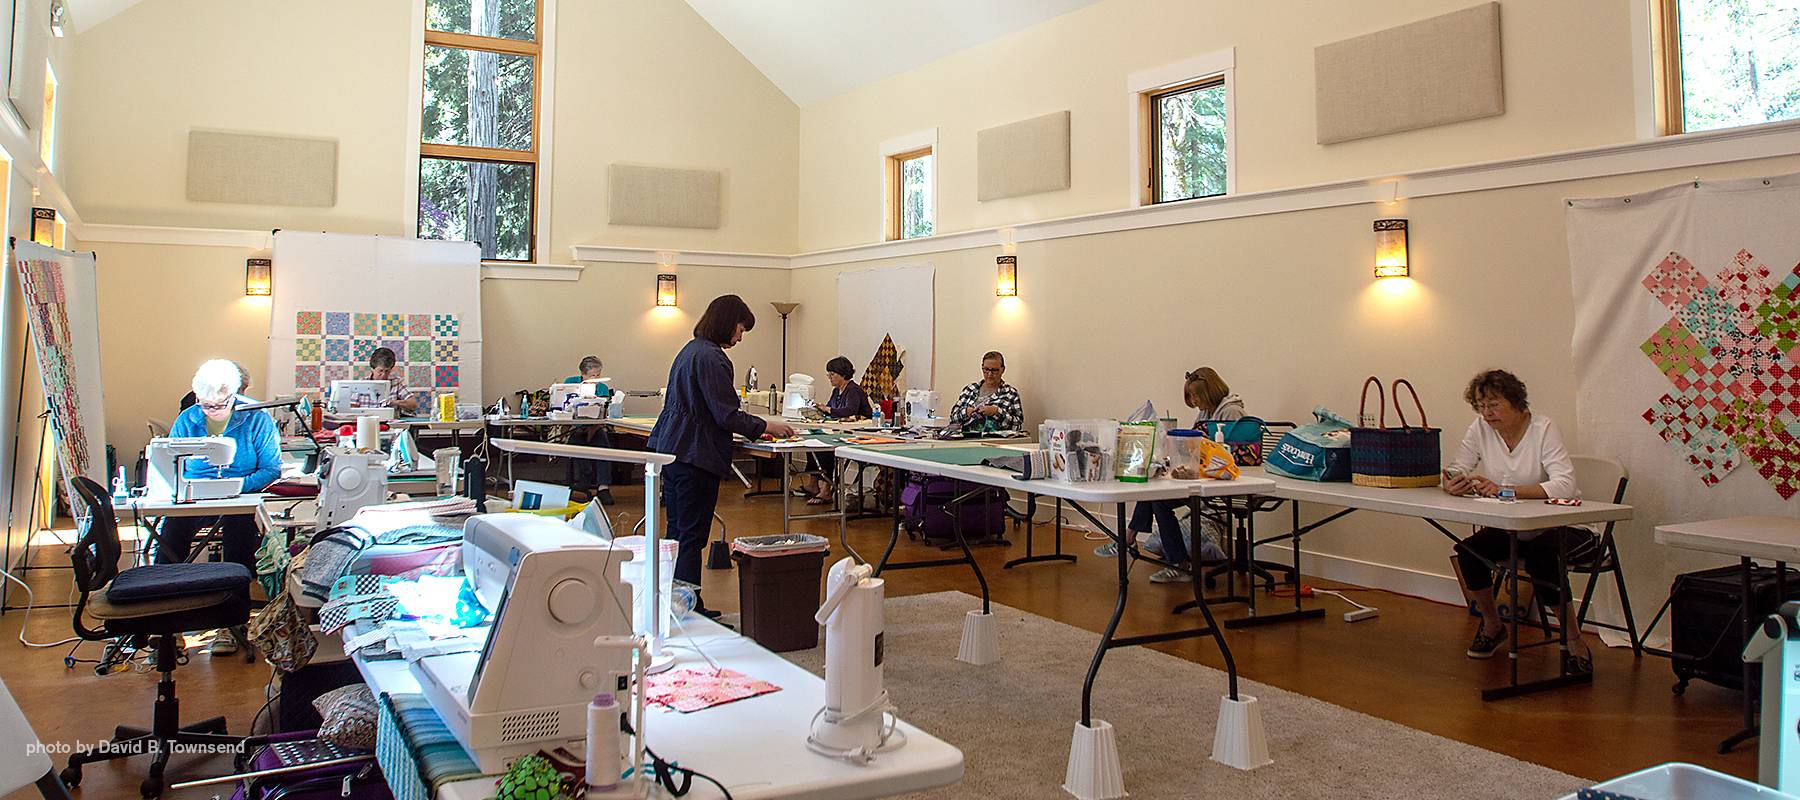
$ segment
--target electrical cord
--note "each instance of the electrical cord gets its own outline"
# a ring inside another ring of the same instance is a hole
[[[691,791],[692,778],[698,777],[713,784],[722,794],[725,800],[733,800],[729,790],[722,782],[706,774],[664,759],[647,746],[643,749],[651,760],[651,773],[654,781],[675,797],[683,797]],[[636,734],[628,720],[621,719],[621,728],[625,733],[635,736]],[[677,775],[681,779],[678,785],[676,782]]]
[[[25,632],[30,620],[30,615],[35,602],[34,592],[29,585],[8,570],[0,569],[0,577],[13,582],[23,589],[27,596],[27,602],[24,608],[24,614],[21,624],[18,639],[25,647],[38,648],[58,647],[62,645],[81,641],[79,637],[72,636],[55,642],[40,643],[29,641],[26,637]]]

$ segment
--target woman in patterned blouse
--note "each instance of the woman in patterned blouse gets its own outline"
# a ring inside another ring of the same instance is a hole
[[[983,379],[970,384],[963,389],[950,414],[951,423],[959,424],[964,432],[1012,431],[1021,429],[1024,421],[1020,395],[1013,386],[1004,382],[1005,363],[1003,355],[995,350],[983,355],[982,366]]]

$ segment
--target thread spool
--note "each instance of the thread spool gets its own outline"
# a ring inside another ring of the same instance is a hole
[[[355,442],[357,449],[363,451],[374,451],[379,450],[379,422],[377,418],[372,416],[359,416],[356,423]]]
[[[603,692],[596,695],[587,709],[587,736],[585,758],[585,782],[589,789],[598,792],[607,792],[617,788],[622,770],[621,710],[612,693]]]

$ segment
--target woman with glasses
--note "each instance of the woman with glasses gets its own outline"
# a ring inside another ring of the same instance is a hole
[[[1573,465],[1560,431],[1550,418],[1531,412],[1525,386],[1519,378],[1504,370],[1488,370],[1472,378],[1463,397],[1479,415],[1468,427],[1451,464],[1445,469],[1442,490],[1458,496],[1500,497],[1505,485],[1522,501],[1580,497]],[[1496,654],[1505,641],[1505,629],[1496,604],[1493,567],[1509,558],[1510,534],[1502,529],[1482,528],[1454,546],[1465,594],[1480,612],[1480,624],[1466,655],[1483,660]],[[1590,557],[1599,540],[1589,527],[1564,527],[1518,532],[1520,558],[1540,600],[1553,608],[1564,623],[1576,618],[1565,597],[1562,564]],[[1591,654],[1577,631],[1571,631],[1564,673],[1592,671]]]
[[[170,437],[224,436],[236,441],[235,455],[229,464],[216,465],[198,456],[184,461],[185,478],[241,478],[243,493],[259,492],[280,477],[280,440],[274,420],[265,410],[238,412],[235,407],[252,401],[238,392],[245,379],[239,367],[229,360],[217,359],[203,363],[191,380],[197,403],[182,411],[170,427]],[[245,565],[254,576],[256,567],[256,552],[261,543],[261,532],[252,513],[211,517],[165,517],[157,537],[156,560],[159,564],[187,562],[195,535],[200,529],[217,524],[221,531],[224,561]],[[219,636],[214,640],[211,652],[218,655],[236,651],[236,645],[231,637]]]
[[[950,413],[951,423],[960,424],[962,431],[969,433],[1021,430],[1023,424],[1022,401],[1017,390],[1003,380],[1005,365],[1003,355],[995,350],[983,355],[981,368],[983,379],[965,386]]]

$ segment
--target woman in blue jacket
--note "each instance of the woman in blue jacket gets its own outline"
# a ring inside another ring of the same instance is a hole
[[[694,338],[678,353],[668,376],[664,405],[648,439],[648,447],[655,452],[673,455],[676,460],[663,469],[662,501],[667,513],[669,535],[679,542],[674,578],[699,585],[701,581],[701,554],[709,538],[720,482],[730,469],[733,433],[754,439],[763,435],[785,437],[793,435],[790,426],[743,412],[733,383],[734,367],[724,351],[738,343],[755,324],[754,314],[738,295],[724,295],[713,300],[694,328]],[[706,611],[703,601],[696,601],[696,610]]]

